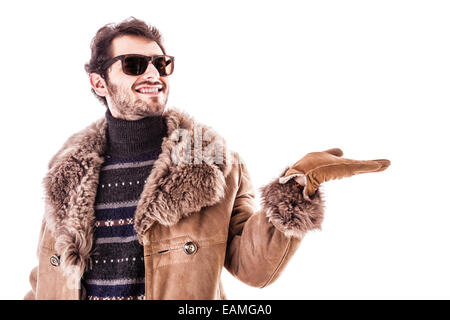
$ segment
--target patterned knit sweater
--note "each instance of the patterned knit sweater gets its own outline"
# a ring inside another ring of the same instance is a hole
[[[143,247],[139,244],[134,227],[134,216],[138,200],[155,161],[160,154],[162,138],[167,135],[167,128],[162,116],[149,117],[135,121],[128,121],[114,118],[108,110],[106,116],[108,127],[107,133],[108,149],[105,161],[101,169],[95,204],[96,225],[94,234],[95,240],[92,256],[92,266],[85,273],[82,280],[88,300],[117,299],[143,299],[145,295],[145,276],[143,252]]]

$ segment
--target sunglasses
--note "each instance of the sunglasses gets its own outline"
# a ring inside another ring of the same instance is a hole
[[[113,64],[120,59],[122,66],[122,70],[125,74],[133,76],[138,76],[144,74],[147,68],[150,61],[157,70],[161,76],[167,76],[173,73],[174,67],[174,56],[162,55],[148,56],[136,54],[127,54],[118,56],[106,61],[102,68],[104,72]]]

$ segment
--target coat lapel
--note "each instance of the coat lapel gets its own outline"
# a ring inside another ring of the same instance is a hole
[[[163,115],[168,128],[168,136],[163,139],[161,153],[154,164],[138,203],[135,215],[135,229],[141,242],[146,231],[156,222],[166,226],[174,225],[182,218],[199,211],[204,207],[214,205],[225,195],[225,179],[231,169],[231,157],[222,138],[209,127],[195,122],[189,115],[175,109],[167,109]],[[103,163],[106,149],[106,136],[107,124],[106,119],[102,118],[69,138],[63,146],[49,162],[49,170],[43,181],[45,193],[46,207],[45,220],[55,239],[55,249],[61,256],[62,266],[66,274],[84,271],[89,262],[94,239],[93,235],[95,219],[94,205],[101,167]]]

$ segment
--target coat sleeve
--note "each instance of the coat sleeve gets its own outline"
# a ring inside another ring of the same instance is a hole
[[[35,300],[36,298],[36,291],[37,281],[39,266],[35,266],[31,271],[29,277],[29,281],[31,286],[31,290],[24,295],[24,300]],[[45,219],[43,219],[39,236],[37,255],[39,257],[41,245],[45,231],[46,226]]]
[[[314,229],[319,229],[323,219],[323,203],[320,188],[309,201],[303,199],[301,187],[295,186],[292,181],[280,185],[277,178],[260,189],[262,202],[261,209],[257,209],[255,202],[255,194],[249,174],[244,162],[240,159],[238,164],[239,170],[238,190],[235,199],[231,216],[225,261],[225,267],[232,275],[248,285],[262,288],[274,282],[279,276],[299,245],[301,240],[307,231]],[[286,168],[279,177],[284,175],[288,168]]]
[[[37,266],[33,268],[30,274],[29,280],[31,285],[31,290],[24,296],[24,300],[35,300],[36,292],[37,276],[38,268]]]

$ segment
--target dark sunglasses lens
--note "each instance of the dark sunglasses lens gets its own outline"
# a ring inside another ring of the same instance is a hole
[[[146,70],[148,65],[148,61],[145,57],[133,56],[128,56],[130,57],[125,57],[123,61],[123,70],[125,74],[132,75],[139,75],[143,74]]]
[[[158,71],[161,77],[162,76],[167,76],[171,74],[172,74],[174,66],[174,62],[172,58],[167,56],[159,56],[161,57],[157,57],[153,60],[153,64]]]

